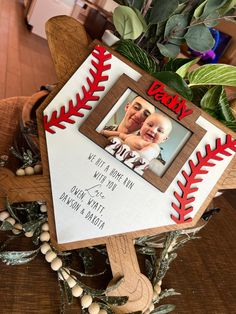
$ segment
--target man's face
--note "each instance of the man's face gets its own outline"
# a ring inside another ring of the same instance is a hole
[[[126,113],[124,121],[126,127],[128,131],[128,133],[131,133],[136,131],[140,129],[143,123],[148,116],[155,111],[154,107],[141,97],[139,96],[135,98],[134,98],[132,102],[127,104],[125,108]]]

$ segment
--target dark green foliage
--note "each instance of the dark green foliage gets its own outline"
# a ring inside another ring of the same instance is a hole
[[[128,59],[136,64],[146,71],[152,74],[158,71],[158,66],[157,61],[141,48],[133,42],[130,40],[122,40],[120,41],[119,41],[116,47],[116,50],[123,55]]]
[[[189,100],[192,100],[192,92],[185,81],[177,74],[173,72],[169,71],[164,71],[166,72],[158,72],[154,74],[155,77],[165,84],[172,88],[178,93],[185,98]]]

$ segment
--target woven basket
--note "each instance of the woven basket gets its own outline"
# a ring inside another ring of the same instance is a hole
[[[33,116],[35,115],[35,111],[43,99],[48,95],[48,91],[43,90],[38,92],[31,96],[27,97],[19,96],[21,97],[14,97],[6,99],[0,100],[0,115],[1,119],[0,138],[0,156],[5,155],[9,156],[9,149],[13,144],[16,137],[20,129],[20,122],[21,120],[25,126],[26,122],[32,120]],[[8,165],[7,167],[14,171],[17,169],[19,162],[12,156],[10,156]]]
[[[0,115],[1,119],[0,138],[0,155],[9,155],[9,148],[12,146],[14,137],[19,127],[19,122],[22,114],[23,106],[29,101],[30,97],[14,97],[6,99],[0,100]]]

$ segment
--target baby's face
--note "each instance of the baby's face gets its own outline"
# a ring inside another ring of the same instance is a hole
[[[144,140],[151,143],[161,143],[168,139],[168,136],[171,131],[172,127],[171,121],[168,118],[161,115],[157,113],[153,113],[146,119],[141,129],[140,130],[140,135],[142,138]]]

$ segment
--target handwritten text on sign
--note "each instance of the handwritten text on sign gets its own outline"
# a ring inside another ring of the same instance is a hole
[[[90,153],[88,157],[88,161],[93,165],[94,169],[92,176],[96,183],[91,186],[87,187],[83,187],[76,185],[71,186],[68,190],[61,193],[59,199],[67,208],[72,210],[77,213],[98,229],[102,230],[106,224],[105,214],[106,208],[103,204],[106,198],[106,194],[109,190],[110,193],[122,186],[130,191],[134,187],[135,183],[128,177],[109,164],[101,158],[94,154]]]

